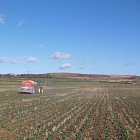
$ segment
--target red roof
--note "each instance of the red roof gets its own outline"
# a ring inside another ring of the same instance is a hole
[[[26,87],[29,87],[35,85],[35,82],[30,80],[26,80],[22,82],[22,85]]]

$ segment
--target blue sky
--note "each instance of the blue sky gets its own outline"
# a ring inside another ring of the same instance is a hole
[[[37,73],[60,72],[96,73],[101,74],[125,74],[140,75],[140,9],[140,0],[0,0],[0,73]]]

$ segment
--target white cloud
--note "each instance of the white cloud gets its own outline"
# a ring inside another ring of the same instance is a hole
[[[18,20],[17,27],[19,28],[23,26],[23,25],[27,23],[27,21],[21,20],[19,22]]]
[[[5,15],[1,14],[0,15],[0,24],[5,24]]]
[[[62,65],[58,68],[61,69],[67,69],[72,67],[73,66],[69,63],[66,63]]]
[[[25,61],[30,62],[37,62],[38,60],[38,58],[30,56],[24,58],[27,60]]]
[[[51,58],[54,60],[62,60],[71,58],[71,55],[67,53],[61,52],[55,52],[52,56],[51,54]]]

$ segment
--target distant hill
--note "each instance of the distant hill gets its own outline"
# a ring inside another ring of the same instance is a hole
[[[27,78],[25,77],[31,78],[35,77],[40,78],[56,78],[63,79],[61,78],[65,79],[63,78],[71,79],[88,80],[92,80],[102,82],[115,82],[119,83],[121,82],[125,83],[138,84],[136,83],[140,84],[140,77],[136,76],[128,75],[113,75],[97,74],[87,74],[71,73],[47,73],[45,74],[16,74],[18,75],[12,74],[0,74],[0,77],[20,77]]]
[[[127,75],[112,75],[96,74],[87,74],[71,73],[48,73],[48,77],[53,78],[66,78],[73,79],[88,80],[92,80],[96,81],[103,82],[121,83],[123,82],[124,83],[129,83],[131,84],[136,83],[136,78],[135,76]]]

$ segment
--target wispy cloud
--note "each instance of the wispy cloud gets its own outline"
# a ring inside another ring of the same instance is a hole
[[[5,15],[1,14],[0,15],[0,24],[5,24]]]
[[[6,57],[0,57],[0,63],[2,63],[6,62]]]
[[[24,20],[20,20],[19,22],[18,20],[17,27],[19,28],[23,26],[23,25],[27,23],[28,22]]]
[[[20,59],[18,58],[10,58],[12,59],[7,59],[7,62],[12,64],[16,64],[20,63]]]
[[[133,66],[134,64],[134,62],[129,62],[124,65],[126,66]]]
[[[6,63],[15,64],[20,63],[21,58],[12,58],[4,57],[0,57],[0,63]]]
[[[23,62],[34,63],[38,61],[38,58],[30,56],[20,57],[11,58],[2,56],[1,58],[0,56],[0,63],[4,63],[15,64],[22,63]]]
[[[66,53],[62,52],[55,52],[52,56],[51,54],[51,58],[54,60],[58,61],[71,58],[71,54]]]
[[[67,69],[72,67],[73,66],[69,63],[66,63],[62,65],[58,68],[61,69]]]
[[[36,47],[39,48],[44,48],[45,46],[46,45],[40,44]]]
[[[82,66],[79,68],[84,69],[86,68],[86,65],[82,64],[84,65],[80,65]]]
[[[26,62],[30,62],[34,63],[38,61],[38,58],[30,56],[27,56],[26,58],[25,56]]]

